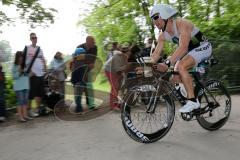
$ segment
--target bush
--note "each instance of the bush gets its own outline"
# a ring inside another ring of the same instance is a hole
[[[13,89],[13,81],[11,77],[6,77],[5,86],[5,100],[6,106],[7,108],[11,108],[15,106],[16,106],[17,102],[16,94],[15,93]]]
[[[239,62],[240,57],[239,48],[239,43],[223,42],[221,43],[215,44],[214,50],[213,52],[215,57],[219,60],[219,64],[211,69],[210,70],[210,76],[216,78],[214,79],[219,79],[223,81],[227,84],[228,87],[239,86],[240,86],[240,82],[239,78],[240,74],[240,60]]]

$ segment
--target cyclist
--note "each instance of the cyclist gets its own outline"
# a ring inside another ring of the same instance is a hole
[[[152,55],[152,60],[156,63],[160,57],[161,53],[163,49],[164,41],[170,41],[174,43],[178,44],[178,46],[171,56],[162,63],[158,64],[157,69],[163,72],[167,71],[168,67],[173,66],[177,69],[179,73],[178,77],[173,77],[173,80],[183,83],[185,88],[187,92],[188,100],[187,102],[179,111],[183,113],[191,112],[191,111],[200,107],[200,104],[197,98],[195,97],[194,92],[192,78],[188,72],[188,70],[192,68],[202,61],[210,57],[212,52],[212,45],[208,42],[206,38],[198,28],[188,20],[181,18],[175,18],[178,12],[178,11],[171,6],[166,4],[158,4],[153,6],[152,10],[150,12],[150,16],[155,26],[160,30],[160,34],[158,38],[158,43]]]

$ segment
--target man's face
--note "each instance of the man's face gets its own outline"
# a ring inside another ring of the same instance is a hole
[[[62,56],[62,54],[58,52],[56,55],[56,58],[60,59]]]
[[[93,37],[89,37],[86,39],[86,43],[89,48],[93,47],[95,45],[95,41]]]
[[[162,30],[164,26],[164,22],[165,23],[163,19],[157,14],[153,16],[152,19],[153,22],[156,27],[160,30]]]
[[[32,44],[36,45],[37,43],[37,38],[36,34],[32,34],[31,36],[30,34],[30,39],[32,43]]]

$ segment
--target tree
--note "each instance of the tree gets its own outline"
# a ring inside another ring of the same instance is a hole
[[[103,43],[108,43],[114,41],[121,43],[138,44],[142,44],[145,38],[150,37],[154,37],[155,39],[152,23],[149,16],[149,8],[152,4],[154,0],[130,0],[132,1],[124,0],[109,0],[104,2],[100,1],[96,3],[99,4],[95,6],[91,14],[84,19],[85,20],[80,21],[87,29],[89,33],[96,37],[96,41],[99,48],[99,55],[104,59],[106,52],[103,48],[105,44]]]
[[[79,23],[83,24],[87,27],[87,31],[93,35],[96,39],[100,54],[99,55],[103,58],[105,57],[103,49],[104,43],[108,43],[113,41],[117,41],[120,43],[124,43],[129,42],[127,43],[137,42],[139,37],[138,34],[140,31],[139,27],[136,24],[134,19],[136,13],[140,8],[133,4],[132,1],[122,0],[117,1],[115,0],[109,0],[107,5],[102,2],[99,3],[97,7],[94,8],[92,14],[84,19],[84,20]],[[137,0],[132,0],[135,1]],[[132,9],[135,8],[137,9]]]
[[[212,43],[213,47],[213,54],[220,59],[221,63],[218,68],[211,73],[214,77],[219,76],[219,80],[223,77],[227,77],[226,82],[231,85],[240,85],[240,82],[236,76],[240,71],[239,61],[240,57],[239,51],[240,29],[240,0],[175,0],[174,2],[169,0],[130,0],[132,1],[124,0],[107,0],[103,2],[100,0],[94,8],[93,12],[85,18],[82,22],[88,29],[88,32],[96,37],[97,43],[100,49],[99,54],[104,58],[103,43],[111,41],[117,41],[120,43],[126,41],[136,43],[142,42],[145,37],[152,35],[153,37],[153,28],[152,23],[149,17],[149,7],[156,3],[167,3],[172,5],[176,8],[180,10],[180,16],[190,20],[207,36]],[[165,45],[164,48],[165,53],[171,53],[174,49],[173,45]],[[234,74],[230,74],[230,72],[234,72]],[[226,54],[228,58],[225,58]]]
[[[7,25],[14,24],[15,19],[19,19],[23,22],[28,24],[33,28],[40,25],[43,26],[48,26],[50,22],[51,23],[54,23],[54,13],[57,12],[55,9],[51,8],[43,8],[41,4],[40,5],[39,0],[2,0],[2,4],[0,4],[0,6],[12,7],[16,7],[16,11],[18,12],[19,17],[14,18],[14,19],[8,16],[4,11],[0,9],[0,26],[4,24],[9,24]]]

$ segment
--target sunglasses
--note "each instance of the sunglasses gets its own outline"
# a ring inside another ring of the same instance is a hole
[[[160,18],[160,16],[158,15],[156,15],[152,17],[152,20],[156,20]]]
[[[37,39],[37,37],[31,37],[31,39]]]

